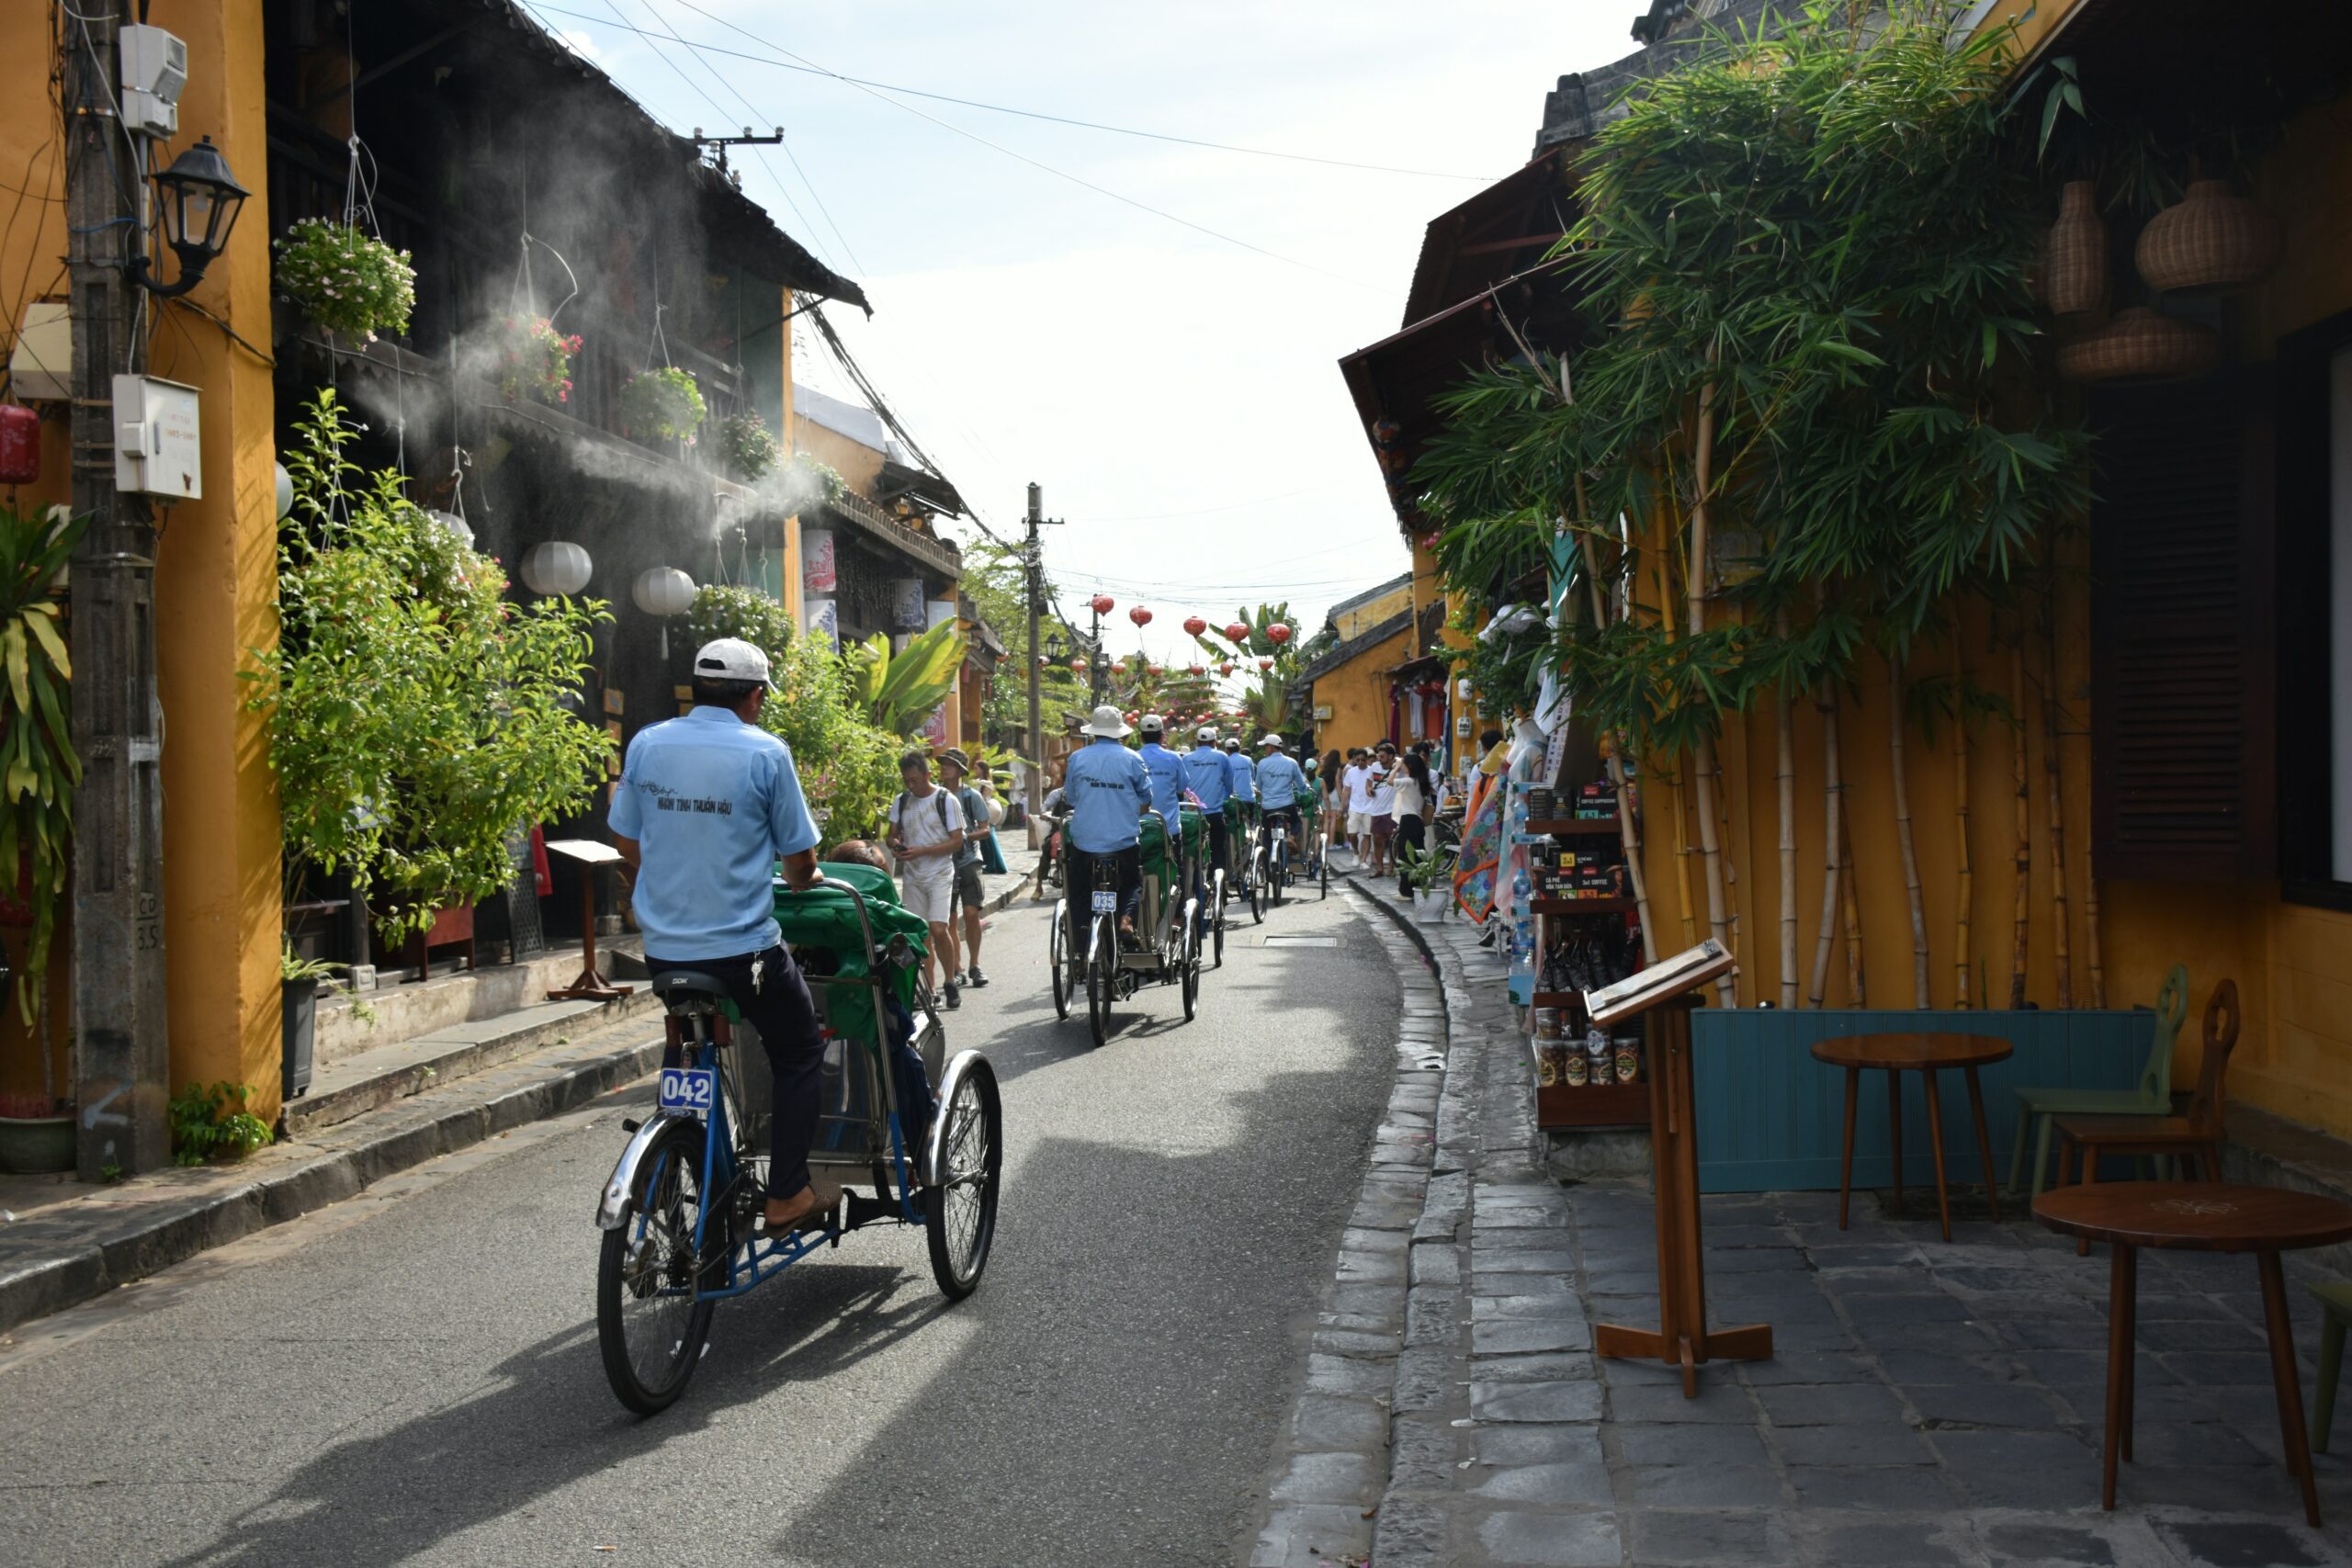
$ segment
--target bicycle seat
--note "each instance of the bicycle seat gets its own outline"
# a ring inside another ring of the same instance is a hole
[[[727,983],[709,973],[688,970],[675,970],[663,972],[651,979],[651,987],[672,1011],[694,1010],[697,1006],[712,1007],[731,999]]]

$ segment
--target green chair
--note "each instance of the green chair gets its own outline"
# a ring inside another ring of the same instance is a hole
[[[2328,1452],[2328,1439],[2348,1327],[2352,1329],[2352,1283],[2310,1286],[2324,1313],[2321,1354],[2311,1419],[2311,1446],[2313,1453]]]
[[[2170,1091],[2170,1069],[2177,1035],[2186,1017],[2188,985],[2185,964],[2174,964],[2159,990],[2155,1006],[2153,1045],[2136,1088],[2112,1090],[2061,1088],[2019,1088],[2015,1090],[2018,1102],[2018,1117],[2008,1183],[2014,1192],[2021,1179],[2029,1129],[2034,1134],[2033,1180],[2028,1201],[2044,1188],[2053,1117],[2060,1115],[2171,1115],[2174,1110]]]

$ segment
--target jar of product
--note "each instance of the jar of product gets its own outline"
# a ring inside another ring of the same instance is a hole
[[[1641,1080],[1642,1074],[1641,1053],[1639,1044],[1621,1039],[1616,1044],[1613,1058],[1616,1079],[1619,1084],[1632,1084]]]
[[[1545,1045],[1541,1050],[1543,1081],[1548,1084],[1566,1084],[1572,1080],[1567,1064],[1575,1054],[1564,1045],[1554,1043]]]
[[[1588,1059],[1582,1053],[1563,1049],[1561,1069],[1563,1082],[1571,1087],[1584,1087],[1589,1081]]]
[[[1562,1021],[1559,1010],[1555,1007],[1538,1007],[1534,1013],[1534,1034],[1539,1041],[1558,1041],[1562,1035]]]
[[[1559,1082],[1558,1063],[1551,1048],[1542,1048],[1536,1052],[1536,1082],[1541,1089],[1554,1087]]]
[[[1588,1078],[1589,1084],[1596,1087],[1611,1086],[1615,1082],[1613,1058],[1608,1055],[1589,1057]]]

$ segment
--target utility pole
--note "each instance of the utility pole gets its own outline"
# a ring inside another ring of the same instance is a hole
[[[1027,770],[1026,804],[1031,848],[1036,848],[1042,841],[1044,737],[1042,733],[1041,662],[1039,634],[1043,603],[1041,528],[1043,525],[1041,486],[1033,481],[1027,485],[1025,571],[1028,659],[1027,715],[1028,743],[1035,761]]]
[[[96,1180],[111,1168],[133,1173],[164,1166],[170,1158],[165,1107],[169,1069],[164,936],[160,719],[153,656],[155,530],[144,498],[117,494],[112,377],[146,367],[129,264],[143,242],[141,175],[113,106],[121,0],[86,0],[63,32],[62,67],[73,336],[72,491],[74,510],[90,520],[73,558],[71,649],[74,670],[71,734],[85,771],[75,804],[72,919],[78,1170],[83,1180]]]

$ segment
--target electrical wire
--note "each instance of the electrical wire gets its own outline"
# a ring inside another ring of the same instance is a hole
[[[689,43],[693,47],[785,70],[828,77],[847,85],[877,89],[979,110],[1136,138],[1234,153],[1367,172],[1488,185],[1498,176],[1422,169],[1355,161],[1237,144],[1139,129],[987,102],[854,76],[827,68],[797,54],[787,61],[727,49],[720,45]],[[679,0],[685,7],[772,49],[782,49],[686,0]],[[549,4],[543,8],[566,16],[578,16]]]

